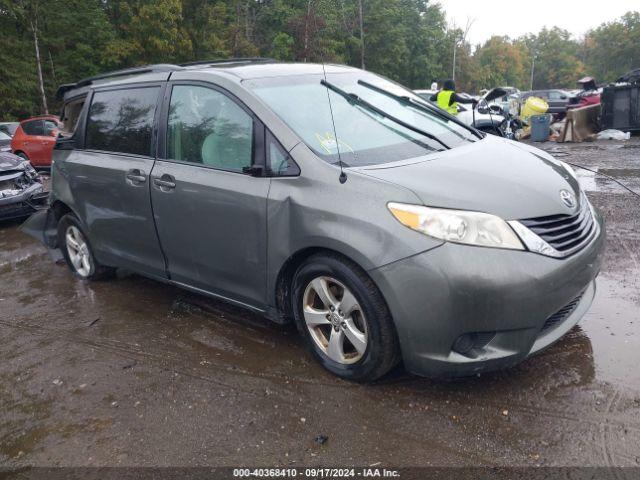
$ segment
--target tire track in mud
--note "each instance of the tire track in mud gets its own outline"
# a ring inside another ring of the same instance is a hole
[[[149,349],[143,349],[139,345],[108,339],[100,340],[90,339],[78,333],[78,328],[68,329],[57,329],[35,324],[30,324],[23,322],[17,324],[0,320],[0,324],[11,328],[28,330],[39,335],[47,335],[51,338],[72,343],[85,345],[117,353],[128,359],[147,359],[161,364],[168,370],[228,387],[239,389],[248,393],[256,393],[242,387],[221,382],[206,375],[197,375],[188,370],[176,368],[172,360],[178,361],[184,358],[179,355],[166,351],[153,351]],[[297,383],[310,386],[316,386],[360,390],[363,386],[336,379],[343,384],[338,384],[300,377],[287,376],[280,373],[255,373],[236,367],[213,362],[207,359],[207,368],[211,367],[230,375],[250,377],[259,380],[278,380],[281,388],[285,388],[281,385],[286,382]]]
[[[623,452],[616,451],[614,447],[614,443],[617,438],[616,433],[614,429],[614,425],[608,424],[602,424],[600,431],[600,442],[606,467],[617,467],[621,465],[615,462],[615,458],[621,458],[627,460],[632,465],[638,465],[638,457],[634,457]],[[612,396],[606,407],[606,413],[609,414],[615,410],[622,398],[621,390],[616,390]],[[616,479],[623,479],[628,477],[619,472],[617,468],[613,468],[612,471]],[[622,426],[625,430],[630,429],[628,425]]]
[[[610,467],[614,465],[610,442],[610,427],[603,423],[600,427],[600,446],[602,450],[605,464],[606,467]],[[608,415],[611,413],[617,404],[620,394],[619,390],[616,390],[607,404],[605,411]],[[620,478],[616,475],[617,478]]]
[[[230,384],[193,371],[177,368],[171,364],[170,359],[180,358],[174,354],[168,356],[163,353],[151,352],[128,343],[110,340],[104,341],[98,341],[86,338],[71,329],[59,330],[38,325],[23,323],[16,324],[0,320],[0,325],[19,330],[25,330],[37,335],[47,335],[49,339],[57,340],[113,353],[129,360],[146,360],[160,367],[186,377],[195,379],[221,386],[260,398],[265,397],[264,388],[246,388],[240,385]],[[395,430],[393,435],[413,444],[423,444],[427,441],[432,449],[436,449],[448,455],[489,466],[496,462],[491,459],[469,452],[462,452],[453,447],[432,439],[426,439],[421,436]],[[227,373],[247,375],[260,380],[283,379],[281,375],[274,374],[258,375],[227,367],[210,364]],[[291,377],[288,381],[297,382],[309,386],[316,386],[340,388],[363,389],[358,385],[343,385],[315,382]],[[280,385],[278,391],[272,391],[279,395],[278,403],[288,404],[292,409],[298,404],[290,398],[297,397],[292,390],[287,391]],[[441,417],[449,417],[443,412]]]
[[[68,329],[60,330],[22,322],[17,324],[0,320],[0,325],[20,330],[27,330],[38,335],[47,335],[51,338],[67,342],[91,347],[118,354],[128,359],[137,360],[147,360],[175,373],[246,393],[258,397],[264,396],[264,388],[247,388],[241,385],[227,383],[200,372],[198,368],[187,369],[177,368],[170,360],[180,360],[180,356],[174,353],[151,351],[132,344],[115,340],[100,340],[90,339],[78,334],[77,329]],[[574,413],[570,411],[561,412],[542,407],[534,407],[518,403],[510,403],[508,408],[511,412],[536,418],[542,415],[554,419],[592,426],[601,429],[610,429],[615,426],[640,431],[640,424],[632,424],[610,417],[621,396],[617,389],[612,396],[602,416],[596,417],[586,415],[585,412]],[[286,377],[281,374],[259,374],[212,362],[207,365],[232,376],[241,375],[264,381],[279,380],[279,388],[283,401],[287,402],[287,397],[294,394],[293,390],[284,388],[285,381],[308,386],[329,387],[342,390],[348,389],[361,390],[366,387],[345,383],[340,384],[324,382],[298,377]],[[504,404],[485,400],[476,404],[499,412],[504,408]],[[600,446],[603,452],[609,452],[608,444],[603,439]],[[612,464],[610,453],[604,453],[607,457],[608,465]],[[460,402],[460,395],[453,392],[452,397],[458,397],[455,401]],[[443,415],[447,416],[446,412],[439,412]],[[281,392],[286,389],[288,393]]]

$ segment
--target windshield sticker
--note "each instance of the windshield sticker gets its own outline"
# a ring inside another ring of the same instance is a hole
[[[345,142],[341,140],[336,141],[336,139],[334,135],[328,132],[323,135],[315,132],[315,136],[323,150],[328,154],[332,155],[338,153],[338,149],[342,153],[350,152],[351,153],[355,153],[353,149],[350,145]]]

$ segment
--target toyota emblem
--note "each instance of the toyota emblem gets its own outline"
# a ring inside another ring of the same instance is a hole
[[[567,190],[561,190],[560,193],[560,197],[562,201],[566,206],[570,208],[574,208],[576,205],[576,198],[574,194]]]

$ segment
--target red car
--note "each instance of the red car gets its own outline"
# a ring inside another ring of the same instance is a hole
[[[12,139],[11,144],[11,150],[15,154],[30,161],[34,167],[49,167],[51,164],[52,153],[56,140],[60,126],[58,116],[48,115],[43,116],[33,117],[21,122]]]

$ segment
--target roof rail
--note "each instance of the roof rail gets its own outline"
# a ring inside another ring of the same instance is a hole
[[[194,61],[180,64],[179,67],[186,67],[202,65],[234,64],[237,63],[267,63],[278,62],[275,59],[266,57],[239,57],[241,58],[218,59],[208,60]]]
[[[180,70],[184,67],[172,64],[156,64],[144,66],[123,69],[101,74],[83,79],[75,83],[64,84],[59,87],[56,93],[56,100],[62,100],[65,93],[76,88],[90,85],[99,80],[115,78],[146,73],[165,72]]]
[[[146,73],[165,72],[180,70],[186,67],[202,65],[217,65],[243,63],[265,63],[276,62],[277,60],[270,58],[250,57],[244,58],[235,58],[206,60],[189,62],[177,65],[173,64],[157,64],[118,70],[86,78],[74,83],[60,85],[56,93],[56,99],[61,101],[67,92],[77,88],[90,85],[99,80],[110,79],[121,77]]]
[[[179,70],[183,68],[181,66],[172,64],[156,64],[144,66],[129,68],[101,74],[81,80],[75,85],[82,86],[90,84],[97,80],[140,74],[145,73],[165,72]]]

